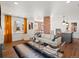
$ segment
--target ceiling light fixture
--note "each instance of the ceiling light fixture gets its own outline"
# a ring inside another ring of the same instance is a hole
[[[64,16],[65,17],[64,15],[63,18],[63,22],[61,23],[65,24]]]
[[[66,3],[70,3],[70,1],[68,1],[70,0],[66,1]]]
[[[69,25],[68,21],[67,23],[66,21],[66,25]]]
[[[65,21],[63,21],[63,25],[65,25]]]
[[[13,3],[16,5],[18,5],[18,3],[16,2]]]
[[[63,16],[63,23],[62,21],[63,25],[69,25],[69,24],[65,19],[64,20],[65,16]]]

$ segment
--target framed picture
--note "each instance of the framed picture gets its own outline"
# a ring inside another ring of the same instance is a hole
[[[56,29],[56,34],[57,36],[61,36],[61,29]]]
[[[33,23],[31,21],[31,29],[33,29]]]
[[[19,32],[23,33],[24,31],[24,22],[23,18],[17,17],[16,18],[16,19],[14,23],[15,32]]]
[[[33,23],[31,21],[29,24],[29,30],[32,29],[33,29]]]
[[[76,32],[77,30],[77,23],[73,22],[75,23],[71,23],[71,30],[72,32]]]

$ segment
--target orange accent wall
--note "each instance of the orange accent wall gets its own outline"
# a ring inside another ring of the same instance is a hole
[[[27,33],[27,18],[24,18],[24,33]]]
[[[5,15],[4,26],[4,45],[6,45],[8,43],[12,43],[12,27],[11,24],[12,26],[11,20],[11,16],[7,15]]]
[[[50,16],[45,16],[44,19],[44,33],[46,34],[50,34]]]

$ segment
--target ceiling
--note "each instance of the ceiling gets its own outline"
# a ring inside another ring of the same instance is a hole
[[[66,3],[66,1],[56,1],[58,2],[54,1],[17,1],[18,3],[18,5],[14,5],[14,1],[3,1],[5,2],[2,1],[0,2],[1,6],[1,10],[2,14],[9,14],[14,16],[18,16],[25,17],[23,16],[32,17],[36,17],[40,16],[38,17],[47,16],[60,15],[69,15],[70,16],[75,15],[76,16],[77,15],[78,17],[79,13],[79,2],[77,1],[72,2],[72,0],[70,3]]]

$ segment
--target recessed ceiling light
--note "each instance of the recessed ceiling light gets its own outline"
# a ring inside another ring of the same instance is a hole
[[[70,1],[65,2],[68,3],[70,3]]]
[[[13,3],[16,5],[18,5],[18,3],[16,2]]]

